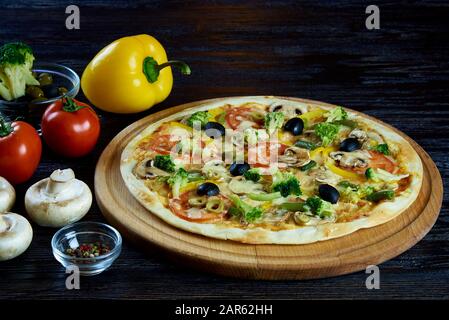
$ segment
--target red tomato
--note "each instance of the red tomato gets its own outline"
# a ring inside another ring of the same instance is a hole
[[[251,108],[247,107],[241,107],[239,108],[230,108],[227,112],[225,117],[226,121],[231,128],[235,130],[236,129],[237,129],[240,123],[245,120],[253,121],[251,117],[250,116],[251,112]],[[258,128],[258,125],[253,126]]]
[[[222,220],[225,212],[221,214],[208,212],[204,209],[201,210],[201,215],[197,217],[193,218],[188,216],[186,212],[190,207],[188,203],[188,199],[192,196],[191,192],[186,192],[180,195],[180,199],[170,199],[169,204],[170,209],[179,217],[185,220],[195,222],[207,222],[218,221]]]
[[[39,136],[35,129],[30,125],[21,121],[16,121],[11,124],[7,123],[0,116],[0,175],[13,184],[18,184],[26,181],[33,175],[39,164],[42,150],[42,144]]]
[[[377,168],[385,170],[391,173],[395,171],[396,167],[395,163],[388,158],[384,155],[383,154],[376,151],[369,151],[371,155],[372,158],[370,160],[369,166],[373,168]]]
[[[278,154],[278,155],[282,155],[288,147],[288,146],[282,143],[275,143],[273,142],[265,143],[261,142],[263,143],[259,143],[259,145],[256,151],[257,151],[257,162],[253,164],[250,164],[256,167],[269,167],[270,165],[270,158],[271,152],[272,152],[277,150]]]
[[[68,157],[80,157],[85,155],[92,151],[97,142],[100,132],[100,122],[98,117],[94,110],[88,105],[72,99],[64,98],[53,103],[47,108],[43,116],[41,125],[42,129],[42,134],[45,141],[52,150],[61,155]]]
[[[153,134],[145,144],[144,148],[153,151],[158,154],[165,155],[167,155],[171,153],[174,149],[177,144],[180,140],[177,140],[173,135],[169,134],[163,134],[158,132],[158,133]]]

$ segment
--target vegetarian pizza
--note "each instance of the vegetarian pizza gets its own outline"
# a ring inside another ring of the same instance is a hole
[[[421,160],[410,144],[393,129],[357,112],[321,103],[273,97],[240,97],[211,101],[169,116],[150,125],[131,140],[121,155],[121,172],[126,185],[135,198],[149,211],[175,227],[209,237],[258,244],[302,244],[325,240],[349,234],[363,228],[369,228],[387,222],[400,214],[412,204],[418,195],[422,182],[423,170]]]

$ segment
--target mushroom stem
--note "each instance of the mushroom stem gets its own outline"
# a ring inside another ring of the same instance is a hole
[[[6,231],[9,227],[9,224],[5,221],[6,219],[2,216],[4,215],[0,214],[0,234],[1,234]]]
[[[50,195],[53,195],[58,194],[65,190],[68,186],[68,182],[73,181],[71,180],[75,179],[75,175],[72,169],[66,169],[62,170],[58,169],[59,170],[56,170],[51,174],[46,187],[46,193]]]

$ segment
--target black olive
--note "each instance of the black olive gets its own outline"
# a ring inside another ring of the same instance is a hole
[[[344,140],[343,140],[340,144],[339,150],[342,151],[347,152],[351,152],[357,150],[361,148],[361,145],[359,141],[355,138],[348,138]]]
[[[234,176],[242,176],[245,172],[249,170],[250,168],[249,164],[245,162],[243,163],[239,163],[233,162],[235,163],[232,163],[229,169],[230,173]]]
[[[224,136],[225,134],[225,127],[221,124],[217,122],[208,122],[204,127],[205,132],[208,137],[213,138],[220,136]]]
[[[298,136],[298,135],[302,134],[304,127],[304,123],[302,119],[300,118],[294,117],[296,118],[289,119],[284,126],[284,130],[287,131],[291,132],[294,136]]]
[[[319,195],[322,199],[331,203],[334,204],[338,202],[340,195],[337,189],[330,185],[326,184],[321,184],[318,189],[319,193]]]
[[[209,182],[207,182],[198,186],[197,190],[197,194],[200,196],[205,196],[205,195],[209,196],[213,196],[218,195],[220,191],[217,185],[213,183]]]

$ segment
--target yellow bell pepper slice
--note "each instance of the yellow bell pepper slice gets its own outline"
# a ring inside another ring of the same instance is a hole
[[[216,117],[224,112],[224,109],[221,107],[217,107],[219,108],[215,108],[208,111],[211,121],[212,120],[216,121]]]
[[[316,109],[312,111],[310,111],[299,116],[302,120],[309,121],[313,119],[321,117],[329,111],[319,108]]]
[[[174,127],[175,127],[181,128],[188,131],[189,132],[193,131],[192,130],[192,128],[186,125],[179,122],[174,121],[170,121],[172,122],[169,122],[169,126]]]
[[[326,164],[327,167],[334,173],[345,178],[350,179],[361,179],[363,176],[359,174],[346,170],[345,170],[334,165],[331,161],[327,161]]]
[[[321,153],[323,156],[324,157],[328,157],[329,153],[337,150],[336,149],[336,148],[332,146],[328,147],[319,147],[315,149],[310,152],[310,156],[311,158],[315,158],[317,155]]]

